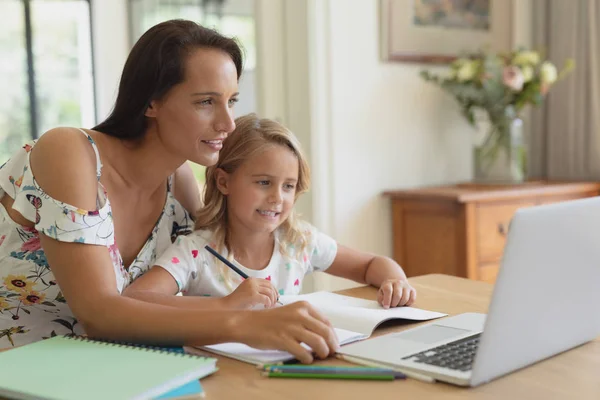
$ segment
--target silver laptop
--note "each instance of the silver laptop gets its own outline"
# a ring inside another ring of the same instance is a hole
[[[470,313],[444,318],[428,324],[398,333],[389,334],[342,347],[340,354],[379,365],[386,365],[462,386],[476,386],[592,340],[600,335],[600,230],[600,197],[521,209],[517,211],[511,222],[501,266],[487,314]]]

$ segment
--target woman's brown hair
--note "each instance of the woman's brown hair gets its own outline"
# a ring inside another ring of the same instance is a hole
[[[243,60],[242,51],[235,40],[224,36],[214,30],[206,28],[188,20],[171,20],[157,24],[142,35],[133,47],[126,61],[121,78],[115,106],[107,119],[97,125],[93,129],[114,137],[135,141],[142,139],[146,132],[148,124],[145,113],[152,101],[159,100],[172,88],[183,81],[185,77],[185,64],[187,57],[194,49],[201,48],[219,49],[229,55],[236,66],[238,80],[242,74]]]

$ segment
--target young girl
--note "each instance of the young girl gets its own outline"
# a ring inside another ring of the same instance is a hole
[[[401,267],[389,258],[371,255],[341,245],[306,222],[298,220],[294,212],[295,201],[309,188],[309,168],[296,138],[288,129],[271,120],[257,118],[253,113],[237,119],[235,131],[225,140],[217,164],[206,169],[205,204],[196,217],[195,232],[187,236],[180,236],[158,259],[155,266],[127,289],[126,294],[132,297],[151,299],[149,291],[172,295],[181,292],[187,296],[202,296],[209,299],[190,299],[189,306],[248,308],[261,304],[268,308],[275,305],[279,295],[299,294],[304,276],[315,271],[323,271],[330,274],[379,287],[378,301],[385,308],[410,305],[416,300],[416,290],[410,286]],[[216,250],[249,276],[245,280],[206,250],[206,244]]]

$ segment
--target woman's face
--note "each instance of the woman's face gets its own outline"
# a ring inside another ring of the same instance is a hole
[[[223,140],[234,130],[233,104],[237,101],[238,93],[237,71],[234,63],[228,54],[216,49],[198,48],[189,55],[185,63],[185,80],[172,88],[161,100],[153,101],[145,115],[153,120],[157,135],[163,146],[173,155],[203,165],[208,166],[216,164]]]

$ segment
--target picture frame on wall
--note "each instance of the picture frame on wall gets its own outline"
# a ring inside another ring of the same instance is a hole
[[[494,51],[511,51],[513,29],[512,24],[513,0],[380,0],[381,43],[381,56],[384,61],[438,64],[450,63],[462,54],[486,47]]]

